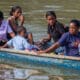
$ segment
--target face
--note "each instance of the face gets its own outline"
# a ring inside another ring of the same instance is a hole
[[[23,29],[20,33],[21,36],[25,37],[26,33],[25,29],[24,31]]]
[[[54,25],[56,21],[56,18],[53,16],[47,16],[47,21],[49,25]]]
[[[76,27],[74,23],[70,23],[69,32],[72,34],[76,34],[78,32],[78,28]]]
[[[17,9],[13,14],[17,19],[22,13],[21,9]]]

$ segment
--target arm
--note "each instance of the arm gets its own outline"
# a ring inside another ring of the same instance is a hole
[[[52,45],[52,46],[47,49],[43,51],[39,51],[38,53],[48,53],[58,48],[60,45],[57,41],[56,43]]]
[[[10,25],[9,24],[8,22],[7,29],[7,33],[9,33],[9,34],[12,38],[16,35],[15,34],[12,30]]]
[[[4,48],[8,47],[7,43],[2,46],[0,48]]]
[[[58,42],[57,42],[47,49],[45,50],[37,52],[39,53],[48,53],[52,51],[61,46],[67,45],[66,44],[67,34],[63,34],[61,38],[60,38]]]
[[[23,15],[22,14],[19,18],[20,22],[20,26],[23,26],[25,19]]]
[[[51,40],[51,35],[49,34],[48,33],[47,37],[44,38],[40,41],[43,42],[47,42]]]
[[[12,45],[13,39],[10,40],[5,44],[2,46],[1,47],[1,48],[12,47],[13,47],[13,43]]]
[[[9,24],[14,31],[16,31],[17,25],[15,23],[15,19],[12,17],[8,19],[9,23]]]
[[[33,37],[32,33],[29,33],[28,36],[28,40],[30,44],[33,44]]]

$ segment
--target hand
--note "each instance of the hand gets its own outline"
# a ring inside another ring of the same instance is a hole
[[[23,15],[20,15],[19,18],[20,22],[20,26],[23,26],[25,19]]]
[[[40,40],[41,43],[44,43],[48,41],[45,39]]]
[[[46,52],[44,51],[40,50],[42,51],[37,51],[37,54],[41,54]]]

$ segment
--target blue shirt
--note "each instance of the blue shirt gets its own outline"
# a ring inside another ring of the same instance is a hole
[[[66,55],[71,56],[75,56],[79,54],[78,46],[76,47],[74,46],[74,42],[79,41],[80,41],[80,32],[77,33],[79,34],[73,35],[68,32],[66,33],[64,33],[58,42],[59,42],[60,46],[65,46],[65,51]]]
[[[18,35],[16,36],[9,41],[8,40],[7,45],[14,48],[14,49],[21,50],[25,50],[26,49],[31,50],[31,46],[24,37],[22,37]]]

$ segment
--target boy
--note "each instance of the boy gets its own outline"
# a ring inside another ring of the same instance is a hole
[[[9,41],[3,46],[1,47],[3,48],[8,47],[6,46],[11,47],[18,50],[30,50],[28,51],[33,50],[37,50],[38,48],[34,45],[29,44],[27,40],[25,38],[26,32],[26,28],[22,27],[18,27],[17,32],[17,36],[16,36]]]

